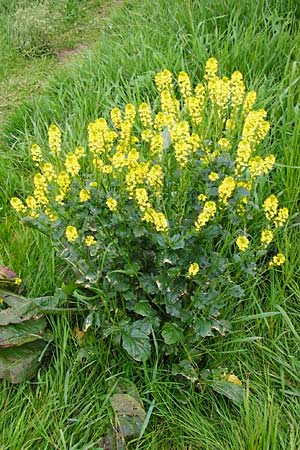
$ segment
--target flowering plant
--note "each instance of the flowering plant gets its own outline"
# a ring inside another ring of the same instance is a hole
[[[124,347],[134,359],[143,360],[149,356],[151,348],[151,335],[160,341],[165,354],[192,354],[204,337],[227,331],[228,323],[220,318],[220,309],[226,300],[244,296],[243,282],[262,268],[284,264],[285,256],[276,250],[274,238],[288,218],[288,208],[282,207],[274,193],[263,199],[257,195],[259,182],[274,167],[275,157],[265,151],[263,141],[270,128],[264,109],[255,109],[256,93],[245,89],[242,74],[236,70],[230,77],[219,77],[217,61],[213,57],[206,62],[204,81],[193,88],[187,72],[180,72],[175,83],[168,69],[158,73],[154,79],[160,96],[161,111],[154,112],[148,103],[126,105],[123,112],[115,107],[110,113],[110,121],[101,117],[88,125],[88,146],[64,152],[59,128],[55,125],[49,127],[49,151],[34,144],[30,154],[38,169],[33,179],[34,191],[24,202],[16,196],[10,200],[13,208],[25,216],[25,220],[51,236],[62,257],[71,263],[76,273],[77,281],[97,293],[98,320],[104,335],[112,334],[116,342]]]

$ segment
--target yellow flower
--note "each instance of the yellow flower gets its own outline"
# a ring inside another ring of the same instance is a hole
[[[271,220],[272,219],[276,216],[279,202],[276,196],[272,194],[266,199],[265,200],[263,204],[263,207],[267,220]]]
[[[50,163],[44,163],[41,169],[42,173],[48,182],[50,182],[55,179],[56,175],[53,165]]]
[[[236,240],[236,244],[240,251],[244,252],[248,249],[249,245],[249,239],[245,236],[239,236]]]
[[[190,277],[194,276],[198,273],[200,269],[198,263],[193,263],[191,264],[190,265],[188,271],[188,276]]]
[[[33,144],[31,147],[31,156],[32,160],[36,162],[36,163],[40,163],[42,160],[42,152],[40,146],[36,144]]]
[[[155,83],[159,91],[160,92],[166,89],[167,90],[168,90],[172,89],[172,75],[170,71],[166,69],[165,70],[156,74],[155,79]]]
[[[178,83],[181,94],[183,97],[185,99],[190,96],[191,96],[192,91],[191,84],[189,76],[186,72],[182,71],[178,74]]]
[[[143,211],[151,206],[149,201],[147,191],[143,188],[137,188],[135,192],[135,198],[141,211]]]
[[[73,242],[77,240],[78,238],[78,232],[76,228],[76,227],[70,225],[66,227],[65,233],[66,237],[69,242]]]
[[[85,189],[81,189],[79,194],[80,202],[85,202],[89,200],[91,196],[91,195],[89,191]]]
[[[227,204],[228,200],[232,195],[236,185],[235,181],[232,177],[228,176],[224,178],[219,187],[218,190],[219,199],[222,203]]]
[[[152,126],[153,122],[151,114],[151,109],[147,103],[141,103],[138,110],[140,119],[143,126],[143,127],[147,128]]]
[[[219,175],[215,172],[210,172],[208,176],[208,177],[211,181],[215,181],[219,179]]]
[[[199,194],[198,196],[198,200],[201,201],[206,201],[207,200],[207,196],[204,194]]]
[[[152,155],[160,155],[163,151],[163,138],[161,134],[162,133],[156,133],[152,136],[150,144],[150,151]]]
[[[113,124],[116,129],[120,129],[122,124],[122,114],[120,110],[121,109],[115,108],[113,109],[112,109],[110,113],[111,119]]]
[[[276,254],[278,255],[273,256],[272,260],[269,263],[269,267],[275,266],[279,266],[283,265],[286,259],[284,255],[281,253]]]
[[[197,219],[195,223],[195,227],[196,231],[200,231],[201,228],[210,220],[215,216],[217,210],[215,201],[206,201],[204,205],[202,212],[199,214]]]
[[[96,244],[97,241],[95,240],[94,236],[90,235],[88,235],[85,239],[85,243],[87,247],[89,247]]]
[[[118,204],[117,200],[110,197],[110,198],[107,199],[106,204],[108,208],[112,211],[115,211],[117,208],[117,204]]]
[[[243,107],[244,112],[249,112],[254,104],[255,104],[256,100],[256,92],[254,91],[249,91],[246,96],[245,99]]]
[[[77,176],[80,170],[80,165],[78,160],[78,156],[74,153],[70,152],[68,152],[66,156],[65,162],[64,164],[66,168],[67,173],[68,173],[72,176]]]
[[[168,229],[168,225],[167,220],[164,214],[156,211],[152,208],[147,208],[142,219],[142,221],[153,224],[158,232],[166,232]]]
[[[18,212],[22,212],[22,213],[26,212],[26,208],[22,201],[18,198],[17,197],[13,197],[12,199],[11,197],[10,203],[13,209]]]
[[[218,61],[214,58],[209,58],[206,63],[205,68],[205,74],[204,78],[207,80],[210,80],[216,77],[217,75],[218,65]]]
[[[14,283],[18,286],[22,283],[22,279],[18,277],[16,279],[15,277]]]
[[[130,104],[126,104],[125,108],[124,121],[128,121],[132,124],[134,121],[136,115],[136,111],[134,105],[129,103]]]
[[[239,106],[243,103],[245,92],[245,87],[242,74],[239,71],[235,71],[231,76],[230,82],[231,98],[231,103],[233,108],[235,108]]]
[[[272,241],[274,237],[272,230],[268,229],[264,230],[263,230],[261,234],[261,243],[266,246],[270,244]]]
[[[92,181],[92,183],[91,181],[89,185],[90,187],[91,188],[97,188],[98,184],[96,181]]]
[[[284,224],[287,220],[289,216],[289,212],[288,208],[284,207],[279,209],[277,215],[274,219],[274,223],[276,228],[283,226]]]
[[[51,151],[52,154],[57,156],[59,153],[61,149],[61,134],[60,129],[55,125],[53,124],[49,126],[48,133],[48,139],[49,147]]]

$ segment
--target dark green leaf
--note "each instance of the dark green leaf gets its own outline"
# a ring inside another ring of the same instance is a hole
[[[0,349],[0,379],[5,379],[12,383],[19,383],[32,378],[34,376],[39,365],[39,359],[43,350],[45,347],[45,342],[40,340],[34,342],[28,343],[19,347]]]
[[[171,323],[165,323],[163,326],[162,330],[162,334],[164,341],[167,345],[170,345],[178,343],[183,341],[183,333],[181,329],[176,325]]]
[[[217,392],[225,396],[237,404],[241,404],[243,402],[245,393],[243,386],[224,380],[218,381],[213,379],[210,383],[211,387]]]
[[[124,332],[123,331],[122,338],[122,342],[123,348],[127,351],[129,355],[133,357],[135,360],[140,361],[146,360],[150,356],[151,348],[149,338],[147,334],[143,331],[139,329],[130,328]]]
[[[25,322],[16,324],[11,324],[0,328],[0,347],[6,347],[19,346],[28,342],[34,341],[43,337],[43,332],[46,326],[46,322],[44,318],[38,320],[30,319]]]

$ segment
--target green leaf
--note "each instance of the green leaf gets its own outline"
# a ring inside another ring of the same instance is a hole
[[[181,329],[179,329],[177,325],[170,323],[166,323],[163,325],[162,334],[165,343],[168,345],[176,344],[176,343],[184,341],[183,340],[183,333]]]
[[[43,338],[42,334],[46,326],[46,322],[44,318],[42,318],[38,320],[30,319],[25,322],[16,324],[11,324],[4,326],[0,328],[0,348],[10,347],[17,346]]]
[[[244,400],[245,391],[242,385],[240,385],[224,380],[219,381],[215,380],[210,381],[210,386],[217,392],[225,396],[231,400],[238,405],[242,403]]]
[[[0,379],[5,379],[12,383],[19,383],[32,378],[34,376],[39,365],[39,359],[45,347],[45,342],[40,340],[34,342],[28,343],[19,347],[0,349]]]
[[[139,329],[134,329],[131,327],[127,331],[123,332],[122,337],[122,343],[123,347],[128,353],[131,356],[137,361],[143,361],[147,359],[150,355],[151,349],[149,338],[147,334],[143,331]]]
[[[180,375],[184,377],[192,382],[194,382],[198,381],[199,377],[197,371],[190,362],[189,360],[183,360],[179,362],[181,363],[172,366],[172,371],[173,375]]]
[[[156,314],[155,312],[149,304],[150,303],[146,300],[143,300],[134,305],[134,311],[138,314],[145,317],[152,317]]]

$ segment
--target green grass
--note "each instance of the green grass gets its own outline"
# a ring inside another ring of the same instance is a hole
[[[65,316],[51,321],[56,337],[54,355],[47,368],[42,368],[35,382],[13,387],[1,381],[0,449],[94,449],[111,418],[107,400],[107,379],[121,374],[135,380],[147,407],[156,400],[149,425],[140,441],[132,444],[131,449],[187,449],[298,450],[300,446],[299,416],[300,412],[300,364],[299,215],[300,158],[299,153],[300,134],[299,101],[300,8],[293,0],[218,0],[214,1],[145,0],[126,2],[114,12],[100,36],[98,45],[79,61],[57,73],[40,95],[17,108],[3,128],[0,174],[2,180],[0,196],[2,211],[0,234],[0,255],[3,263],[18,271],[26,281],[28,295],[49,293],[64,279],[59,262],[54,257],[49,241],[17,223],[9,208],[8,198],[29,188],[27,179],[32,169],[29,159],[29,147],[32,142],[46,143],[47,125],[54,121],[63,129],[66,143],[71,146],[86,140],[86,123],[100,115],[107,116],[111,106],[155,98],[153,79],[155,72],[166,67],[175,72],[187,69],[195,82],[202,77],[204,61],[210,56],[218,57],[224,75],[238,68],[244,75],[248,88],[257,90],[260,106],[267,108],[272,127],[267,143],[277,156],[277,167],[268,181],[281,196],[282,202],[288,205],[294,216],[279,247],[288,257],[288,263],[263,284],[258,281],[248,290],[246,300],[228,305],[223,315],[234,320],[232,331],[227,337],[211,339],[203,343],[209,368],[227,367],[239,376],[248,388],[244,405],[237,407],[210,391],[191,386],[179,397],[179,389],[161,360],[153,360],[142,366],[111,350],[108,344],[91,335],[86,337],[91,354],[81,362],[77,357],[79,349],[73,338],[69,318]],[[272,317],[264,312],[277,312]]]
[[[68,63],[72,56],[83,51],[88,46],[98,39],[107,8],[112,4],[112,0],[87,0],[83,3],[79,0],[0,0],[0,7],[0,108],[0,124],[6,120],[8,113],[14,109],[17,104],[39,91],[58,68]]]

